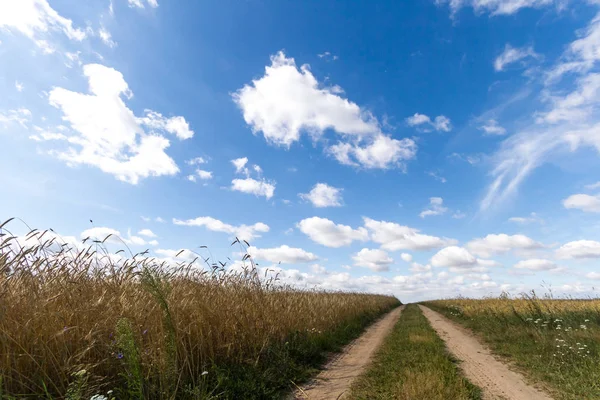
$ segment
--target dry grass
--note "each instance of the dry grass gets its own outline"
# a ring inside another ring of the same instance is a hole
[[[582,300],[568,299],[539,298],[533,295],[515,299],[505,297],[475,300],[465,298],[427,302],[426,305],[461,323],[480,335],[491,347],[497,353],[514,362],[534,382],[542,383],[551,391],[556,399],[585,399],[600,398],[600,307],[600,299],[586,299]]]
[[[201,270],[194,264],[171,265],[141,254],[119,260],[105,251],[101,243],[89,241],[75,249],[60,243],[51,232],[32,231],[26,241],[37,245],[21,247],[4,227],[0,241],[0,399],[9,397],[89,399],[92,394],[107,394],[107,398],[237,398],[242,392],[255,398],[274,398],[294,380],[302,380],[324,359],[326,351],[335,350],[358,334],[369,322],[400,303],[395,298],[375,295],[295,290],[259,279],[251,259],[245,258],[249,268],[243,273],[229,273],[222,266]]]

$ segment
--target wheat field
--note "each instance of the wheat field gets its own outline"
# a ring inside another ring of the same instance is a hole
[[[251,397],[277,398],[282,391],[305,379],[325,360],[327,352],[336,350],[360,333],[370,322],[400,303],[393,297],[367,294],[298,290],[258,276],[257,270],[249,255],[244,256],[245,270],[236,273],[228,271],[225,264],[207,262],[208,266],[202,269],[195,263],[181,263],[176,265],[140,254],[124,257],[108,253],[101,241],[90,241],[74,246],[64,243],[49,231],[31,231],[26,238],[26,247],[3,226],[0,245],[0,398],[65,398],[69,399],[154,398],[239,398],[240,394]]]

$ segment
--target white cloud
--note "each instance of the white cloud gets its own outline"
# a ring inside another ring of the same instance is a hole
[[[193,181],[191,182],[196,182],[198,178],[202,180],[209,180],[213,178],[213,173],[210,171],[200,170],[202,169],[196,169],[195,174],[196,175],[188,175],[188,180]]]
[[[186,161],[187,164],[191,166],[197,165],[201,165],[209,162],[204,158],[202,157],[196,157]]]
[[[373,220],[369,218],[364,218],[365,227],[371,232],[371,239],[375,242],[380,244],[383,249],[391,251],[404,250],[409,250],[420,251],[429,250],[457,243],[454,239],[442,238],[421,234],[419,230],[391,222]]]
[[[70,165],[85,164],[95,166],[107,173],[114,175],[117,179],[136,185],[140,179],[150,176],[175,175],[179,169],[172,158],[164,152],[170,144],[169,140],[155,132],[148,133],[143,130],[139,123],[146,123],[151,120],[155,122],[160,114],[149,112],[146,118],[138,119],[122,100],[122,94],[129,98],[133,96],[121,73],[111,68],[96,64],[84,65],[84,75],[88,78],[90,94],[77,93],[63,88],[53,88],[49,95],[49,103],[62,111],[64,121],[68,122],[75,134],[66,139],[69,144],[77,147],[70,147],[66,150],[52,150],[51,153]],[[166,123],[163,129],[174,134],[173,127]],[[180,122],[184,117],[174,117]],[[178,134],[181,138],[190,136]],[[160,129],[156,125],[152,129]]]
[[[430,197],[430,207],[421,212],[419,215],[422,219],[428,216],[432,216],[441,215],[447,212],[448,208],[443,206],[443,199],[440,197]]]
[[[257,233],[264,233],[269,231],[269,226],[261,222],[256,223],[252,225],[242,225],[236,226],[225,223],[217,219],[210,217],[198,217],[194,219],[185,220],[173,219],[173,223],[177,225],[205,227],[209,230],[219,232],[227,233],[240,239],[250,241],[261,236]]]
[[[592,184],[585,185],[585,188],[589,190],[593,190],[598,189],[600,188],[600,181]]]
[[[462,212],[459,210],[457,210],[457,211],[453,213],[452,218],[455,219],[462,219],[466,217],[466,213]]]
[[[433,171],[429,171],[431,172],[427,172],[428,175],[432,177],[436,180],[440,181],[442,183],[446,183],[447,181],[448,180],[444,177]]]
[[[417,148],[416,144],[412,139],[406,138],[399,140],[383,135],[376,135],[372,141],[368,144],[341,142],[331,146],[326,151],[342,164],[370,169],[387,169],[393,167],[405,169],[405,162],[416,157]]]
[[[453,17],[462,7],[472,7],[477,15],[486,11],[492,15],[510,15],[516,13],[523,8],[539,8],[550,5],[555,4],[557,8],[564,6],[564,0],[436,0],[436,4],[439,5],[448,4],[451,10]]]
[[[120,232],[112,228],[104,227],[95,227],[83,231],[80,236],[82,240],[89,238],[89,240],[98,241],[111,241],[121,243],[119,239],[122,239]]]
[[[113,41],[110,32],[103,27],[98,31],[98,35],[103,42],[103,43],[112,48],[116,46],[116,42]]]
[[[579,240],[566,243],[556,250],[556,256],[561,259],[577,259],[596,258],[600,258],[600,242],[596,241],[588,240]]]
[[[145,110],[146,116],[138,119],[139,123],[146,126],[152,130],[150,131],[164,131],[176,135],[177,138],[181,140],[189,139],[194,136],[194,132],[190,130],[188,122],[181,116],[176,116],[169,118],[164,117],[162,114],[151,110]]]
[[[144,0],[128,0],[128,3],[130,7],[144,8]],[[156,0],[146,0],[147,4],[151,7],[154,8],[158,7],[158,1]]]
[[[570,196],[563,201],[563,206],[568,209],[578,209],[585,212],[600,213],[600,195],[595,195],[595,196],[584,194],[576,194]]]
[[[235,172],[239,174],[244,173],[242,174],[248,175],[249,173],[248,168],[247,170],[246,165],[248,162],[248,158],[246,157],[242,158],[235,159],[230,161],[234,166],[236,170]]]
[[[435,267],[461,267],[475,265],[477,264],[477,259],[467,250],[461,247],[454,246],[450,246],[442,249],[435,254],[431,259],[431,264]]]
[[[510,222],[521,224],[538,223],[543,224],[544,222],[545,221],[534,212],[532,212],[529,217],[512,217],[507,220]]]
[[[506,66],[515,63],[524,59],[528,57],[539,58],[540,56],[535,52],[531,46],[527,47],[517,48],[510,46],[510,44],[506,44],[505,48],[502,54],[497,57],[494,62],[494,69],[497,71],[503,71]]]
[[[311,239],[316,242],[325,246],[330,247],[337,248],[350,245],[355,240],[360,241],[364,241],[368,240],[368,233],[366,229],[362,227],[355,229],[349,226],[335,223],[329,219],[316,217],[312,217],[303,220],[298,223],[298,228]]]
[[[188,249],[181,249],[177,250],[169,249],[157,249],[153,251],[160,256],[162,256],[167,262],[175,264],[180,262],[189,263],[199,260],[199,256],[195,254],[195,253]]]
[[[415,113],[413,116],[406,118],[406,123],[410,126],[424,126],[423,131],[429,131],[432,129],[439,131],[449,132],[451,129],[451,124],[450,119],[443,115],[439,115],[432,121],[430,117],[423,114]]]
[[[6,112],[0,112],[0,124],[7,126],[12,123],[17,123],[25,128],[30,121],[32,116],[31,112],[25,108],[20,108],[18,109],[9,110]]]
[[[318,139],[329,129],[342,136],[344,140],[326,150],[342,164],[360,166],[367,168],[389,168],[393,166],[404,166],[401,162],[413,158],[416,151],[416,144],[410,139],[397,140],[383,134],[378,120],[369,112],[339,95],[343,90],[337,86],[331,88],[322,86],[312,74],[308,65],[302,65],[299,69],[293,58],[288,58],[282,51],[271,57],[271,65],[265,68],[265,75],[240,89],[233,94],[233,100],[242,110],[244,119],[251,127],[254,133],[261,132],[268,143],[280,146],[289,147],[300,139],[302,132],[310,134],[314,139]]]
[[[527,260],[523,260],[516,263],[512,268],[519,269],[523,269],[535,271],[551,271],[556,270],[560,268],[557,264],[549,260],[545,259],[529,259]]]
[[[481,156],[477,155],[467,155],[458,153],[454,152],[456,153],[453,153],[448,157],[453,158],[467,162],[472,165],[478,164],[481,160]]]
[[[247,253],[257,260],[264,260],[276,263],[294,264],[311,262],[317,260],[318,258],[315,254],[308,252],[300,248],[293,248],[286,245],[275,248],[258,248],[251,246],[247,249]]]
[[[263,179],[259,181],[252,178],[247,178],[245,179],[236,179],[232,180],[232,184],[231,189],[235,191],[239,191],[244,193],[253,194],[256,196],[263,196],[267,199],[273,197],[275,189],[275,182],[269,182]]]
[[[467,249],[478,256],[486,257],[490,257],[495,254],[501,254],[516,250],[535,250],[543,247],[543,245],[524,235],[520,234],[513,235],[501,234],[488,234],[486,237],[474,239],[466,244]]]
[[[448,267],[451,272],[464,272],[468,271],[475,272],[486,272],[488,267],[497,265],[497,263],[491,260],[486,260],[478,259],[466,249],[458,246],[450,246],[442,249],[435,254],[431,259],[431,264],[435,267]]]
[[[24,89],[24,87],[22,83],[18,81],[15,81],[15,87],[18,92],[22,92]]]
[[[356,266],[366,267],[376,272],[389,271],[389,265],[393,263],[394,260],[390,257],[386,251],[379,249],[372,249],[364,248],[361,250],[352,257]]]
[[[590,279],[599,280],[600,280],[600,273],[596,272],[591,272],[586,274],[586,278]]]
[[[324,52],[316,55],[319,57],[327,61],[334,61],[338,59],[339,57],[336,55],[332,55],[331,52],[327,51]]]
[[[155,221],[159,223],[164,223],[166,222],[163,218],[159,217],[157,217],[156,216]]]
[[[401,255],[401,259],[406,262],[408,263],[412,262],[413,258],[411,254],[407,253],[402,253]]]
[[[79,41],[83,40],[86,36],[85,31],[74,27],[72,21],[62,16],[48,4],[48,0],[29,0],[7,1],[0,1],[0,28],[13,32],[19,32],[32,40],[47,54],[53,52],[53,48],[48,41],[42,38],[48,35],[49,31],[58,31],[64,33],[69,39]]]
[[[318,137],[327,129],[332,129],[342,134],[359,135],[379,133],[379,122],[369,113],[363,110],[357,105],[333,93],[327,88],[322,88],[311,72],[308,65],[303,65],[298,70],[294,58],[287,58],[283,51],[271,57],[271,66],[265,67],[265,75],[234,93],[233,99],[243,112],[245,121],[251,126],[254,132],[262,132],[267,142],[287,147],[299,140],[302,129]]]
[[[331,207],[342,206],[342,200],[341,193],[343,189],[333,187],[328,185],[324,183],[317,183],[308,194],[298,194],[303,199],[309,201],[317,208]]]
[[[579,32],[579,38],[571,43],[553,68],[547,71],[546,86],[538,98],[546,108],[532,114],[528,124],[521,124],[524,128],[506,139],[497,153],[491,157],[494,167],[491,174],[493,179],[480,205],[482,212],[514,195],[527,176],[538,167],[551,160],[558,155],[569,151],[574,152],[586,146],[600,152],[600,119],[598,118],[600,106],[600,73],[589,72],[600,60],[600,13],[589,23],[587,28]],[[566,73],[573,73],[576,77],[560,85],[552,86]]]
[[[157,236],[156,234],[149,229],[145,228],[147,229],[143,229],[138,232],[138,235],[144,236],[150,238],[156,238]]]
[[[110,243],[120,245],[127,245],[144,246],[148,243],[143,238],[132,235],[129,230],[126,238],[117,230],[107,227],[93,227],[82,232],[80,236],[82,240],[88,238],[89,240],[98,241],[108,244]]]
[[[493,119],[489,119],[485,124],[480,127],[481,131],[482,129],[486,135],[494,135],[498,136],[505,135],[506,133],[506,129],[499,125],[497,121]]]

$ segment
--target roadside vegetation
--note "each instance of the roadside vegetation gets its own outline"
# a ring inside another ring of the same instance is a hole
[[[427,306],[470,329],[481,337],[495,353],[515,363],[531,381],[542,383],[558,399],[600,399],[600,299],[578,300],[563,300],[548,298],[539,298],[533,295],[517,299],[511,299],[506,297],[478,300],[456,299],[426,302]]]
[[[350,398],[357,400],[368,399],[444,400],[451,399],[481,399],[481,390],[463,377],[454,359],[448,352],[443,341],[439,338],[417,305],[412,304],[406,306],[392,332],[385,340],[366,373],[353,384]]]
[[[251,257],[244,256],[245,269],[241,272],[232,272],[227,265],[206,260],[206,268],[199,268],[196,262],[174,264],[139,254],[109,254],[101,241],[90,241],[70,246],[49,231],[33,231],[25,238],[16,239],[4,226],[0,227],[0,399],[26,398],[47,399],[200,399],[281,398],[282,392],[311,376],[332,351],[338,351],[378,317],[400,304],[394,297],[363,294],[297,290],[260,277]],[[247,245],[236,240],[243,252]]]

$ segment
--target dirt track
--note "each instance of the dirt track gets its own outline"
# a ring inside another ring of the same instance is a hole
[[[548,395],[525,383],[521,375],[509,369],[507,365],[495,359],[488,350],[469,332],[436,312],[424,306],[420,306],[422,311],[438,334],[445,342],[450,352],[461,361],[460,366],[469,380],[483,390],[483,399],[532,400],[551,400]]]
[[[392,311],[371,326],[357,339],[347,346],[341,354],[329,362],[321,373],[311,382],[294,393],[294,399],[326,400],[342,399],[348,394],[348,390],[354,379],[362,373],[374,354],[399,318],[402,306]]]

